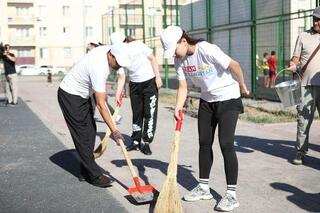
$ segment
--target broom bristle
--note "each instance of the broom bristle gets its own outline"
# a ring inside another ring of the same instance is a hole
[[[155,213],[183,213],[182,208],[180,195],[179,190],[177,183],[176,178],[170,178],[169,176],[165,182],[160,192],[155,208]]]
[[[179,190],[177,183],[177,173],[178,155],[179,149],[180,133],[176,131],[175,134],[175,139],[171,146],[171,153],[170,162],[168,168],[167,177],[164,184],[163,185],[158,198],[155,208],[155,213],[181,213],[183,212],[182,208],[180,195]]]

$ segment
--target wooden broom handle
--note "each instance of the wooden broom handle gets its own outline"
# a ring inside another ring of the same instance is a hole
[[[138,177],[135,170],[134,169],[132,162],[129,156],[125,146],[123,142],[124,141],[120,139],[117,141],[121,147],[121,149],[123,153],[126,160],[128,166],[130,170],[131,174],[133,178],[137,178]]]

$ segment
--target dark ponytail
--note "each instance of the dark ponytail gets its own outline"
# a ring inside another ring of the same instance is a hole
[[[200,38],[201,39],[197,39],[190,37],[183,29],[183,33],[179,42],[180,42],[182,38],[186,39],[187,43],[190,45],[195,45],[200,42],[205,41],[204,39]]]

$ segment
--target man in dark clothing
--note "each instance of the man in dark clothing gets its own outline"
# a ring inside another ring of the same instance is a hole
[[[18,90],[17,85],[17,75],[15,67],[15,63],[16,59],[15,55],[10,51],[11,49],[9,44],[7,44],[4,46],[5,50],[3,54],[3,61],[5,74],[6,80],[6,90],[7,104],[16,105],[17,103],[18,96],[17,95]]]

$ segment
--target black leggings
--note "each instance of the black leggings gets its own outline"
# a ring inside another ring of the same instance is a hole
[[[240,112],[243,112],[243,108],[241,98],[219,102],[214,102],[210,103],[205,101],[201,99],[200,102],[198,114],[198,123],[199,143],[200,147],[199,152],[199,163],[200,173],[199,177],[202,179],[209,179],[211,169],[213,161],[213,152],[212,148],[214,137],[216,127],[218,126],[218,135],[220,147],[223,155],[225,172],[226,176],[226,180],[228,185],[237,185],[238,169],[238,162],[236,154],[234,148],[234,138],[236,126],[238,118]]]

